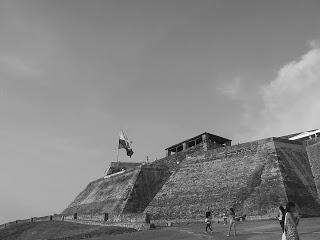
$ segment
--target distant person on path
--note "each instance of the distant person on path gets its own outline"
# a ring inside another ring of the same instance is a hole
[[[206,233],[208,229],[208,227],[211,231],[212,233],[211,222],[211,212],[209,207],[207,207],[207,210],[205,215],[206,215],[205,221],[206,223]]]
[[[284,231],[284,224],[285,216],[286,212],[283,206],[279,206],[279,211],[278,218],[282,231],[283,233]]]
[[[223,224],[226,225],[227,225],[227,216],[225,212],[224,212],[222,216],[223,218]]]
[[[236,236],[236,225],[235,212],[233,208],[230,208],[229,213],[229,228],[228,235],[226,236],[230,236],[231,229],[233,226],[234,230],[234,236]]]
[[[295,209],[295,204],[292,202],[288,202],[286,205],[286,212],[285,217],[284,228],[286,239],[287,240],[299,240],[299,234],[298,236],[297,226],[299,222],[299,217],[297,217],[294,215]]]

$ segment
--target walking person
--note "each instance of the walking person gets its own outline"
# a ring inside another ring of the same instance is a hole
[[[210,218],[206,218],[205,222],[206,220],[206,233],[208,229],[210,229],[212,233],[212,231],[213,231],[211,227],[211,219]]]
[[[285,214],[286,214],[285,210],[283,206],[279,206],[279,208],[278,219],[282,230],[282,234],[284,231],[284,226]]]
[[[299,217],[294,215],[295,209],[295,203],[291,202],[288,202],[286,205],[286,212],[285,216],[284,229],[286,240],[299,240],[299,234],[298,236],[297,226],[299,222]]]
[[[230,208],[229,213],[229,229],[227,237],[228,236],[229,238],[232,227],[234,228],[234,236],[236,236],[236,223],[235,212],[233,208]]]
[[[211,231],[212,233],[211,222],[211,212],[209,207],[207,207],[207,210],[205,215],[206,215],[205,221],[206,223],[206,228],[205,230],[207,233],[208,227]]]
[[[223,218],[223,224],[226,225],[227,225],[227,216],[225,212],[224,212],[222,216]]]

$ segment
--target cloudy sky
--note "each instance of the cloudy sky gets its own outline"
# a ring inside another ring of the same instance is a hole
[[[0,223],[17,219],[58,213],[92,180],[101,177],[109,162],[115,160],[119,129],[123,128],[134,143],[134,156],[129,160],[121,150],[120,161],[145,161],[147,154],[151,160],[164,157],[164,148],[205,131],[233,139],[235,143],[296,132],[320,127],[320,1],[315,1],[199,0],[107,0],[102,1],[62,0],[49,1],[41,0],[0,0],[0,193]]]

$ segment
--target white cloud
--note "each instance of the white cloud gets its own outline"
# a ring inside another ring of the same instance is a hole
[[[263,108],[255,112],[247,112],[244,121],[247,127],[252,130],[254,138],[260,138],[272,136],[279,136],[283,134],[291,133],[320,127],[320,47],[313,47],[297,61],[290,62],[282,67],[278,72],[276,78],[261,88],[261,95],[263,103]],[[252,117],[249,120],[248,115]]]
[[[230,97],[234,99],[237,99],[241,93],[243,89],[243,82],[242,78],[238,77],[234,77],[230,82],[223,83],[218,86],[217,89],[220,93],[226,96]]]

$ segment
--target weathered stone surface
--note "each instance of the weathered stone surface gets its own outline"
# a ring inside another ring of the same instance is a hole
[[[202,219],[206,206],[210,206],[215,214],[220,214],[227,208],[234,206],[237,211],[252,215],[260,215],[273,214],[279,203],[286,200],[284,189],[281,179],[281,174],[279,169],[274,147],[272,140],[264,140],[212,150],[202,153],[196,153],[186,158],[179,170],[172,175],[167,182],[149,205],[146,212],[151,214],[151,217],[157,219],[161,218],[168,219]]]
[[[143,167],[138,176],[131,192],[128,198],[128,200],[123,210],[123,213],[139,213],[144,211],[147,206],[151,201],[167,180],[171,173],[165,168]]]
[[[314,195],[315,189],[310,168],[307,167],[308,163],[306,152],[302,145],[287,144],[278,139],[270,138],[262,140],[212,150],[204,152],[197,152],[186,157],[179,168],[169,179],[146,209],[145,212],[150,214],[152,219],[203,219],[203,213],[208,205],[216,215],[221,213],[227,208],[234,207],[238,214],[246,214],[252,216],[274,217],[277,213],[278,206],[286,203],[288,199],[297,202],[303,214],[312,216],[318,208]],[[291,166],[295,162],[300,160],[304,170],[299,172],[291,167],[283,168],[287,165]],[[303,205],[304,200],[309,203]]]
[[[111,211],[117,213],[121,213],[125,205],[127,199],[140,172],[140,168],[132,170],[129,170],[124,173],[112,177],[112,176],[106,179],[102,178],[97,180],[90,183],[62,213],[66,215],[70,215],[74,213],[85,214],[98,214]]]
[[[279,165],[282,175],[284,184],[286,191],[287,197],[289,201],[294,201],[298,206],[300,212],[305,215],[310,216],[320,216],[320,205],[314,180],[305,146],[302,145],[302,143],[298,144],[297,143],[293,144],[291,142],[280,140],[282,139],[276,139],[275,142],[276,151],[278,156]]]
[[[105,179],[103,178],[99,179],[90,183],[62,213],[62,214],[69,215],[76,213],[83,215],[94,215],[106,213],[115,214],[119,214],[125,212],[142,212],[167,179],[170,173],[167,169],[155,168],[141,166],[126,171],[126,172]]]
[[[317,189],[319,199],[320,197],[320,138],[316,139],[312,144],[306,147],[309,160],[311,168],[313,174],[316,187]]]

